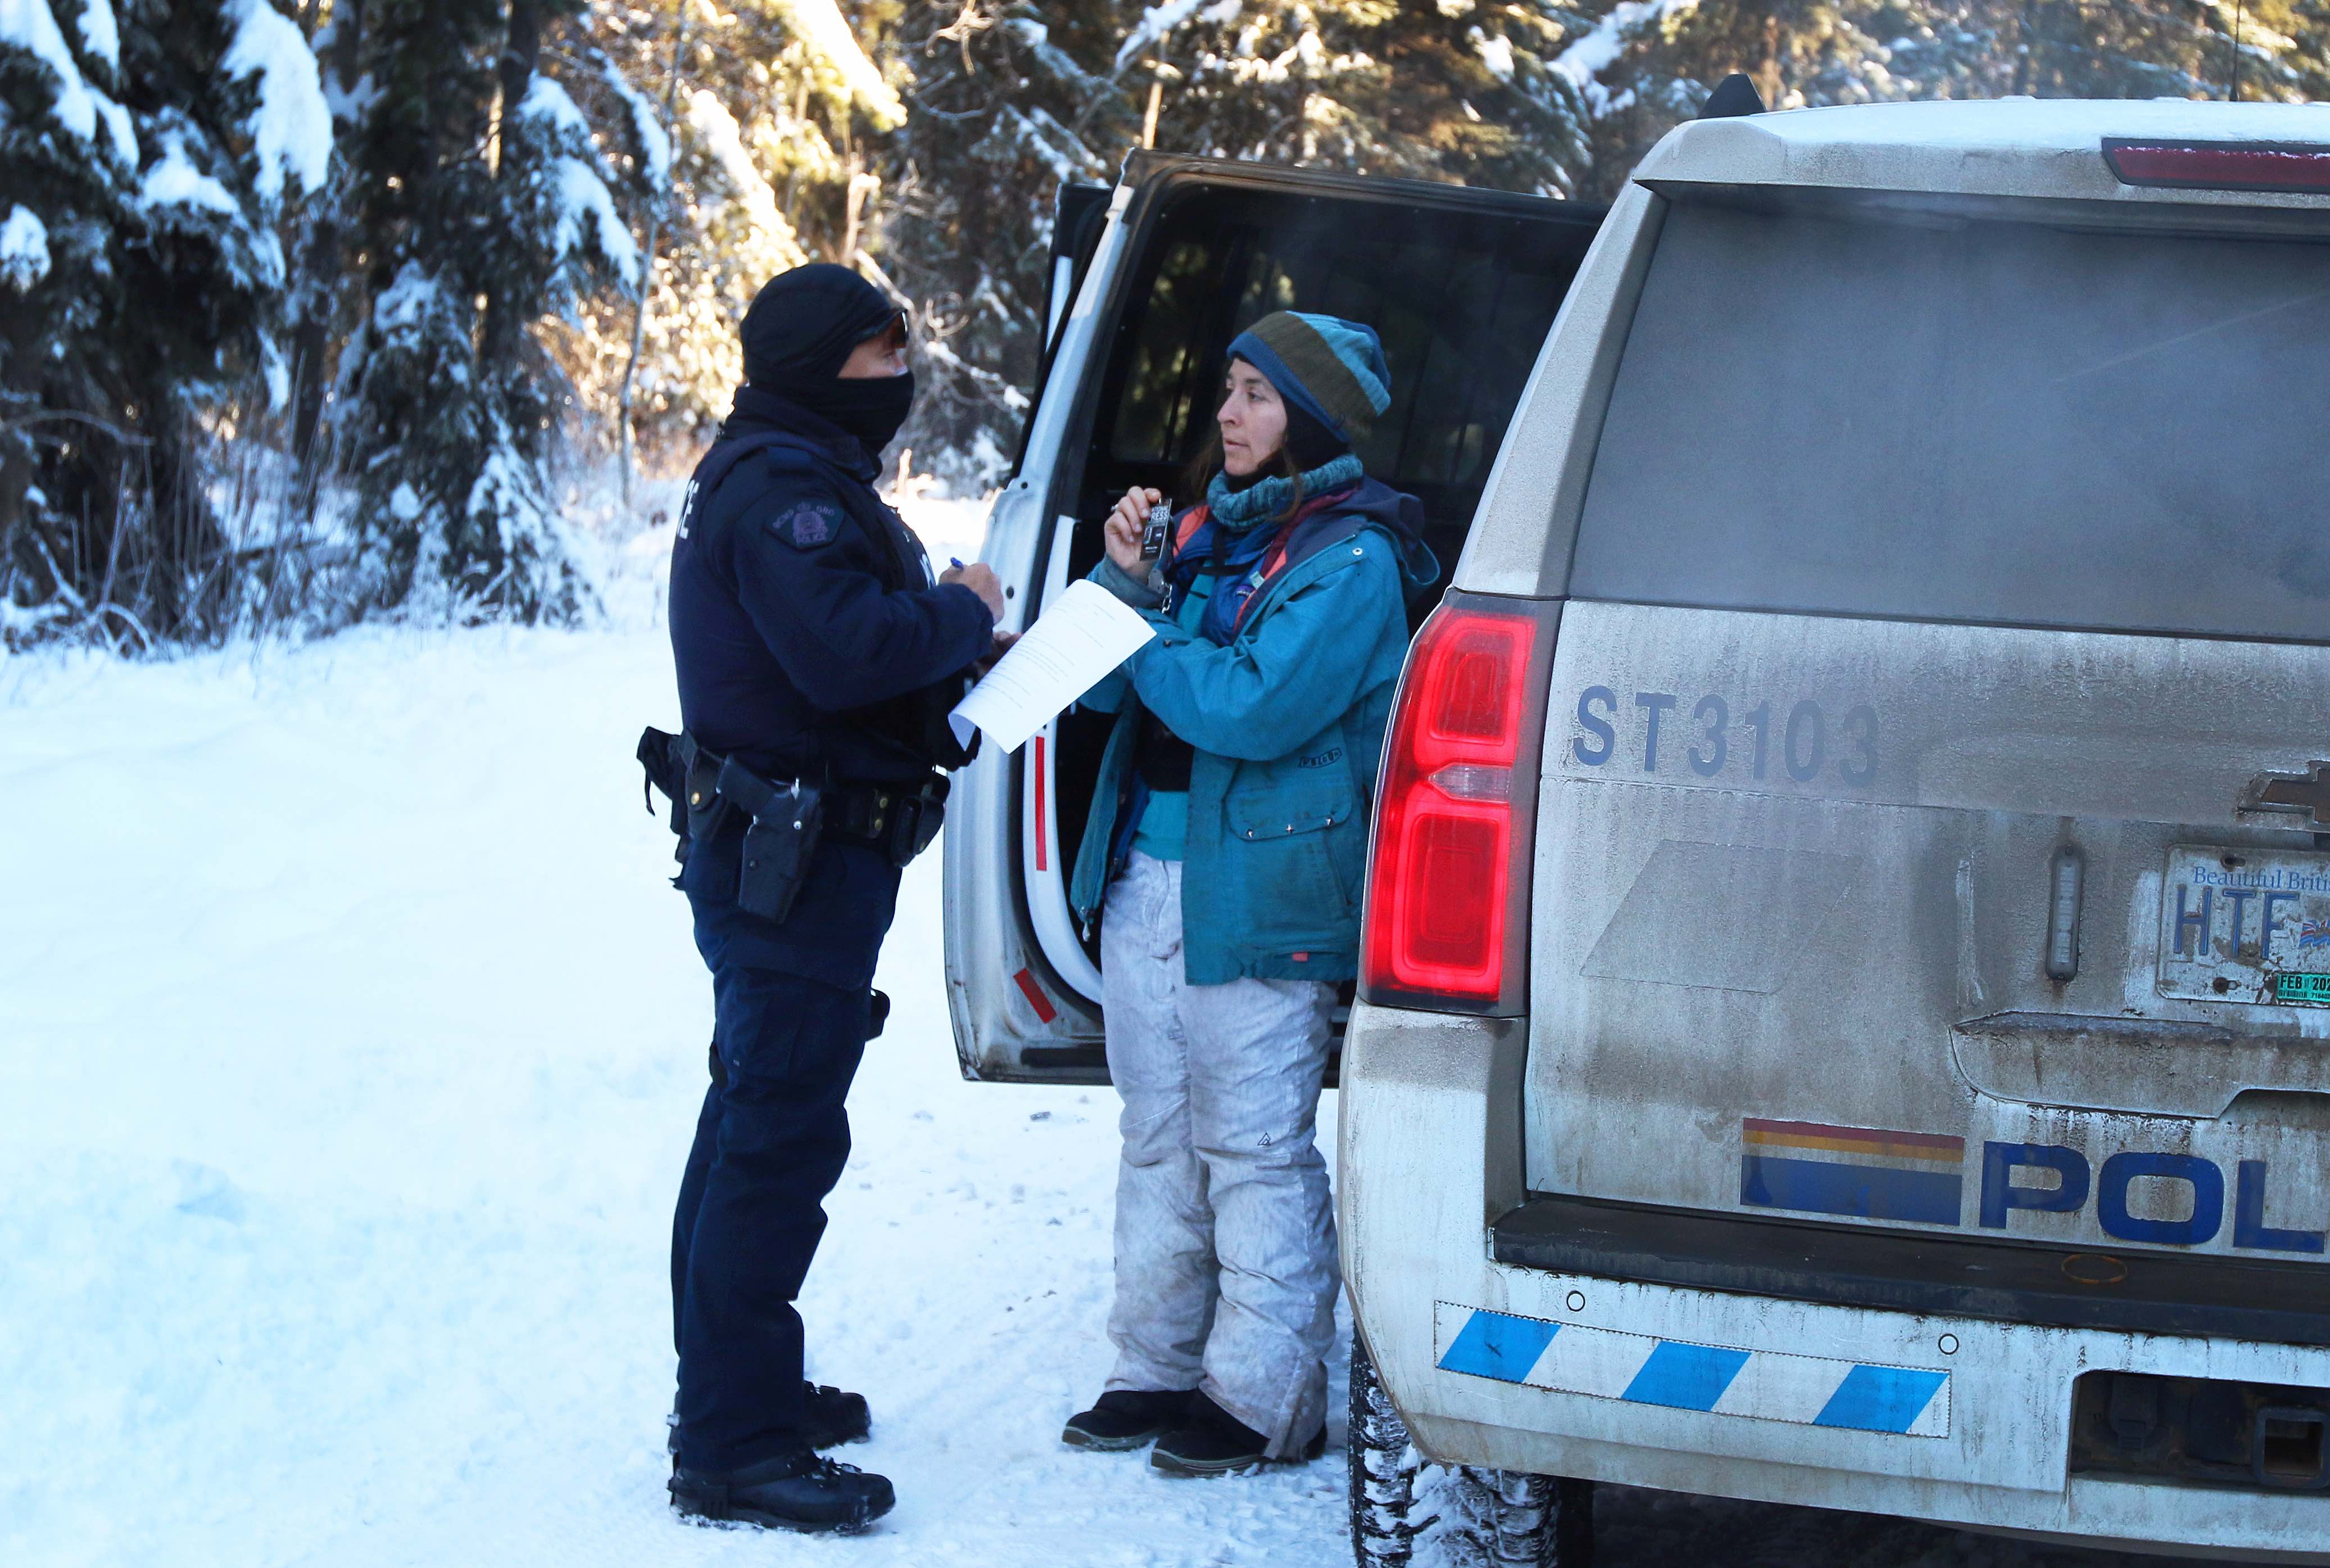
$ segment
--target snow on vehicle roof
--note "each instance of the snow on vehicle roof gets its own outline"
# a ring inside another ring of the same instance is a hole
[[[2184,139],[2260,141],[2319,141],[2330,147],[2330,104],[2231,103],[2183,100],[2116,100],[2009,99],[1994,100],[1924,101],[1819,108],[1752,117],[1758,129],[1793,142],[1998,148],[2003,151],[2095,150],[2104,137],[2157,137]]]
[[[1820,108],[1686,123],[1662,140],[1636,169],[1636,179],[1742,184],[1805,185],[1897,190],[2284,205],[2319,206],[2325,197],[2278,193],[2142,189],[2119,184],[2100,157],[2106,138],[2156,138],[2183,141],[2313,143],[2330,149],[2330,104],[2229,103],[2184,100],[2019,100],[1911,102]]]

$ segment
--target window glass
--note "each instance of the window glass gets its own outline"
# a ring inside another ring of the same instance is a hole
[[[1392,373],[1391,404],[1357,447],[1371,472],[1434,503],[1441,491],[1477,491],[1590,233],[1590,223],[1557,224],[1470,214],[1423,214],[1384,204],[1308,201],[1266,204],[1210,193],[1170,214],[1152,252],[1160,258],[1119,340],[1121,372],[1104,450],[1120,463],[1182,463],[1210,436],[1227,340],[1264,315],[1281,309],[1323,312],[1367,322],[1381,335]]]
[[[1195,381],[1202,368],[1199,339],[1214,315],[1217,288],[1214,248],[1193,239],[1170,244],[1158,270],[1140,332],[1134,339],[1115,429],[1114,455],[1129,461],[1173,461],[1179,439],[1200,391]]]
[[[2330,641],[2330,245],[2294,240],[2080,232],[2017,223],[1934,217],[1921,223],[1681,203],[1669,212],[1624,350],[1586,499],[1570,591],[1586,597],[1732,607]]]

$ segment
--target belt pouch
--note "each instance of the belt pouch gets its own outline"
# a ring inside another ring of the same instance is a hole
[[[698,749],[693,751],[684,778],[685,794],[677,802],[686,812],[686,837],[690,843],[709,841],[716,833],[730,806],[719,788],[724,759]]]
[[[882,842],[890,863],[902,870],[929,847],[938,835],[944,820],[944,803],[950,793],[950,781],[940,775],[924,780],[914,792],[896,796]]]
[[[675,834],[685,833],[685,810],[682,795],[685,769],[679,759],[683,738],[650,727],[645,727],[634,755],[644,770],[647,783],[664,793],[671,805],[670,824]],[[651,797],[647,803],[652,811]]]
[[[933,798],[925,796],[914,798],[911,810],[902,812],[898,824],[897,842],[893,846],[893,856],[901,870],[925,851],[937,837],[944,820],[943,796]]]
[[[800,889],[822,832],[822,802],[819,789],[802,784],[772,794],[744,833],[738,896],[738,906],[756,917],[780,922],[786,919]]]

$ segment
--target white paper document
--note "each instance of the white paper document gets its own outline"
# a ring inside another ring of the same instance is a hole
[[[1042,610],[1034,624],[952,711],[949,720],[959,743],[968,746],[974,727],[1008,752],[1018,749],[1038,728],[1075,701],[1155,635],[1148,621],[1090,580],[1071,583],[1058,600]]]

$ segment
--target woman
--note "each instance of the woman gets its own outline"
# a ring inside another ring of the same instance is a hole
[[[1234,339],[1202,502],[1181,515],[1161,561],[1143,561],[1140,546],[1155,490],[1132,490],[1106,521],[1107,554],[1093,578],[1145,613],[1160,634],[1084,700],[1117,714],[1071,889],[1081,919],[1100,912],[1108,1061],[1123,1104],[1111,1335],[1119,1355],[1103,1393],[1063,1432],[1070,1445],[1122,1450],[1156,1440],[1151,1467],[1173,1475],[1221,1474],[1321,1452],[1338,1273],[1326,1174],[1313,1132],[1337,984],[1355,977],[1367,813],[1390,702],[1407,642],[1407,597],[1437,575],[1420,537],[1421,504],[1366,476],[1350,442],[1388,404],[1387,364],[1373,329],[1332,317],[1278,312]]]

